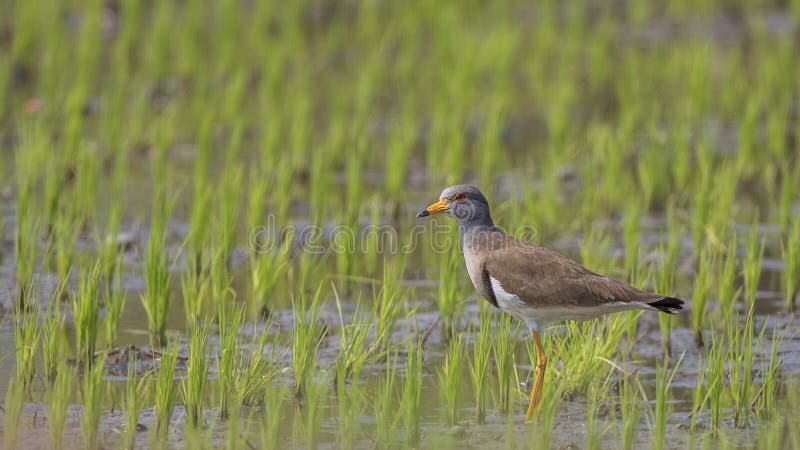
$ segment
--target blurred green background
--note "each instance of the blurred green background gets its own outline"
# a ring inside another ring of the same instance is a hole
[[[712,431],[689,435],[710,445],[779,443],[800,448],[797,423],[800,350],[788,311],[794,311],[800,276],[800,151],[800,1],[390,1],[288,1],[0,0],[0,290],[6,312],[27,301],[23,288],[34,285],[43,305],[59,280],[67,280],[74,297],[79,276],[96,264],[101,287],[123,273],[115,288],[125,308],[100,348],[163,341],[164,332],[184,342],[197,317],[220,317],[229,304],[247,312],[242,321],[261,324],[266,316],[284,325],[279,338],[296,339],[297,299],[316,292],[327,306],[305,303],[328,327],[316,370],[335,371],[340,357],[353,349],[336,348],[339,323],[362,320],[368,330],[378,318],[354,314],[364,304],[396,305],[383,316],[405,341],[436,331],[426,353],[425,393],[460,392],[470,404],[469,383],[454,388],[441,370],[454,332],[471,353],[483,307],[469,284],[457,249],[444,256],[421,244],[413,255],[382,254],[370,240],[362,253],[253,252],[248,242],[252,228],[269,223],[279,227],[391,225],[401,240],[418,224],[412,217],[450,184],[477,183],[490,199],[496,223],[509,230],[535,227],[534,242],[550,245],[595,269],[691,301],[691,312],[674,321],[649,319],[637,334],[637,315],[610,320],[611,345],[601,348],[585,346],[597,329],[573,324],[555,334],[575,372],[555,369],[550,397],[562,399],[577,416],[554,404],[543,429],[514,427],[520,416],[497,414],[464,445],[534,442],[554,417],[566,424],[553,443],[574,442],[650,445],[656,416],[620,418],[625,428],[642,431],[638,441],[581,426],[603,400],[629,406],[660,385],[662,406],[675,397],[675,414],[667,414],[672,445],[685,445],[685,424],[697,418]],[[297,445],[410,442],[394,434],[401,420],[384,414],[400,401],[383,360],[368,363],[367,397],[386,407],[375,412],[365,400],[353,404],[369,423],[352,435],[336,428],[343,414],[322,389],[325,423],[302,417],[300,400],[287,400],[298,415],[281,437]],[[428,446],[439,443],[451,425],[472,415],[453,405],[456,394],[422,407]],[[644,390],[608,387],[620,375],[598,357],[643,369]],[[672,389],[653,373],[669,346],[686,357]],[[492,384],[525,381],[531,360],[520,343],[512,378],[492,371]],[[9,314],[0,334],[3,350],[17,348]],[[66,324],[64,356],[75,356],[72,319]],[[152,301],[162,301],[165,325],[152,318]],[[0,374],[20,370],[10,358],[0,361]],[[94,299],[108,307],[117,299],[110,291]],[[205,299],[192,304],[204,282],[211,286]],[[492,339],[508,339],[509,324]],[[732,363],[743,371],[723,373]]]

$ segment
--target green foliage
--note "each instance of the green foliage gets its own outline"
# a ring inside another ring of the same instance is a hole
[[[406,439],[406,443],[412,446],[416,446],[420,438],[420,409],[422,381],[423,350],[419,341],[411,339],[407,345],[407,361],[406,370],[400,402],[400,407],[402,420],[405,427]]]
[[[461,388],[464,375],[464,357],[463,353],[464,345],[464,338],[460,335],[455,335],[449,343],[448,349],[445,360],[439,373],[439,377],[442,394],[446,404],[447,420],[448,424],[452,426],[457,423],[459,418],[458,413],[461,402]]]
[[[94,360],[100,322],[100,294],[99,290],[100,276],[100,269],[99,264],[95,264],[90,270],[81,271],[80,283],[77,295],[73,299],[72,306],[76,332],[76,353],[78,361],[90,366]]]
[[[71,400],[76,378],[76,371],[64,362],[60,362],[57,367],[56,373],[52,380],[47,386],[46,399],[48,407],[48,421],[50,441],[51,447],[58,450],[65,448],[65,433],[68,409]]]
[[[20,389],[27,390],[30,386],[34,379],[35,371],[35,359],[41,344],[41,329],[38,325],[39,313],[39,308],[34,291],[34,287],[30,286],[27,290],[26,298],[31,299],[34,305],[33,309],[26,310],[18,306],[14,309],[13,324],[15,344],[14,355],[16,359],[16,376]]]
[[[488,386],[487,380],[490,374],[490,367],[489,366],[492,348],[491,333],[491,318],[487,304],[481,303],[480,322],[477,330],[473,329],[471,333],[473,337],[472,348],[472,357],[470,361],[469,369],[475,396],[475,408],[476,418],[479,423],[483,423],[485,419],[486,409],[486,389]]]
[[[181,389],[184,405],[187,411],[188,421],[191,427],[196,428],[202,425],[203,402],[205,394],[210,361],[206,354],[206,350],[210,324],[210,320],[203,322],[195,322],[189,337],[188,350],[188,358],[186,366],[186,377],[181,379]]]
[[[4,427],[3,442],[5,448],[15,448],[19,438],[20,430],[19,428],[22,411],[24,396],[24,388],[21,384],[21,380],[17,377],[11,377],[4,398]]]
[[[508,412],[510,407],[512,387],[517,377],[516,370],[514,363],[514,356],[516,348],[516,341],[520,335],[519,331],[520,329],[519,324],[515,324],[509,316],[505,315],[495,315],[493,322],[492,350],[498,386],[498,397],[496,400],[496,407],[501,412]]]
[[[105,383],[103,378],[104,374],[104,355],[102,355],[97,362],[87,361],[84,367],[81,393],[83,404],[83,414],[80,422],[85,442],[86,448],[92,450],[100,448],[100,418],[103,413],[103,396]]]
[[[322,287],[320,286],[312,296],[302,291],[293,301],[293,317],[294,321],[293,334],[293,342],[292,369],[294,377],[296,395],[302,396],[306,389],[306,384],[310,382],[310,378],[316,367],[316,352],[324,336],[325,332],[319,318],[320,310],[324,305],[322,298]]]
[[[155,382],[155,403],[156,427],[154,437],[158,440],[162,441],[166,438],[178,393],[174,386],[175,369],[177,360],[179,347],[175,343],[166,345],[165,351],[161,355],[161,360]]]
[[[135,442],[138,430],[138,418],[143,406],[149,398],[150,392],[150,385],[145,377],[140,375],[137,371],[137,357],[131,352],[132,356],[129,356],[125,389],[124,410],[124,427],[122,439],[122,447],[127,450],[135,448]]]
[[[145,251],[143,277],[145,281],[145,291],[142,297],[142,301],[147,317],[149,335],[154,346],[163,346],[166,342],[166,327],[171,291],[170,281],[169,262],[166,246],[168,220],[172,209],[172,201],[166,200],[163,193],[157,194],[152,209],[150,232]],[[159,164],[154,164],[157,178],[156,185],[163,183],[166,176]]]

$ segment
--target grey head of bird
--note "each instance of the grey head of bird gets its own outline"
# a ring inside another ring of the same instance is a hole
[[[417,214],[417,217],[424,217],[442,213],[455,219],[461,227],[480,226],[493,226],[488,201],[481,191],[477,187],[470,185],[463,184],[448,187],[443,190],[439,198],[439,201],[432,204]]]

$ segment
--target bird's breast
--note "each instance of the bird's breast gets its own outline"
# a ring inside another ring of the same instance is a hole
[[[491,286],[488,286],[483,275],[483,261],[475,250],[467,246],[463,246],[463,250],[466,268],[473,285],[478,292],[485,298],[490,299],[492,296]]]

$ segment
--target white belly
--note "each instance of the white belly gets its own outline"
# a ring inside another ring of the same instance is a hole
[[[538,331],[543,328],[548,324],[542,322],[538,309],[531,307],[524,302],[519,297],[504,290],[500,282],[493,277],[490,277],[491,286],[500,309],[525,323],[531,332]]]

